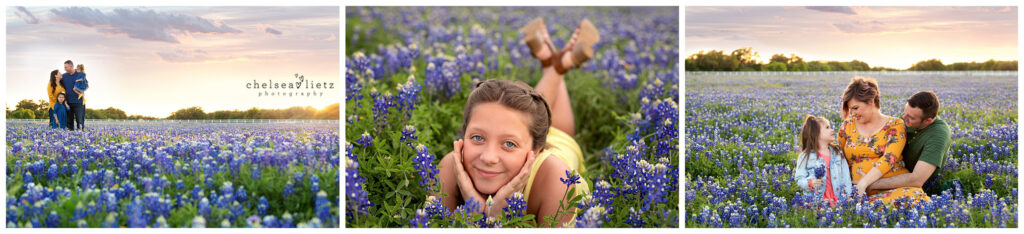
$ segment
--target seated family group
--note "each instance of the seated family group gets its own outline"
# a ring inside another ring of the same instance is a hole
[[[951,142],[949,126],[938,116],[940,104],[935,92],[927,91],[918,92],[906,100],[901,118],[882,114],[880,109],[881,97],[878,84],[874,79],[857,77],[852,79],[843,94],[841,108],[843,122],[836,133],[824,117],[809,115],[804,119],[801,131],[801,148],[794,170],[794,180],[805,192],[813,192],[815,197],[828,201],[834,206],[836,202],[852,195],[863,194],[870,200],[881,200],[887,203],[928,201],[930,197],[921,189],[926,181],[940,171],[947,157]]]

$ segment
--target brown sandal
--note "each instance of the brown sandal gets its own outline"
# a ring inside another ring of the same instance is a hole
[[[593,45],[600,41],[599,31],[597,29],[589,20],[584,19],[580,24],[577,29],[578,34],[575,43],[565,48],[557,54],[554,65],[555,65],[555,69],[558,74],[563,74],[567,73],[569,69],[577,67],[594,56]],[[571,52],[573,57],[572,65],[569,67],[564,67],[561,60],[565,53],[568,53]]]
[[[546,39],[543,35],[548,33],[544,23],[543,19],[538,17],[519,30],[524,36],[522,42],[528,45],[531,51],[531,55],[535,58],[538,58],[541,62],[542,67],[548,67],[552,65],[554,55],[556,52],[555,47],[551,41]],[[547,59],[540,59],[537,54],[546,45],[552,55]]]

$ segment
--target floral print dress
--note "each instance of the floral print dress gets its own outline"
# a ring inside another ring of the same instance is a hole
[[[872,134],[863,134],[858,131],[853,117],[844,120],[842,127],[838,134],[838,141],[843,150],[843,153],[851,168],[852,180],[857,181],[874,167],[883,173],[882,178],[887,178],[903,174],[910,173],[905,167],[902,157],[902,151],[907,141],[905,124],[902,119],[889,116],[884,126],[878,131]],[[887,203],[892,203],[902,198],[906,198],[913,202],[931,200],[920,187],[902,187],[888,190],[868,190],[869,200],[876,200],[880,199]]]

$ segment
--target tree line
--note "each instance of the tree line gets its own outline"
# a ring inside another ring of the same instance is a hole
[[[175,120],[189,119],[193,120],[198,119],[309,119],[336,120],[340,119],[340,104],[336,103],[327,106],[321,110],[309,106],[301,107],[297,106],[284,109],[263,109],[253,108],[246,110],[223,110],[207,113],[203,111],[201,107],[196,106],[180,109],[172,113],[167,119],[177,119]]]
[[[685,61],[685,71],[899,71],[900,69],[876,66],[872,67],[865,62],[857,60],[847,61],[806,61],[801,57],[794,54],[787,55],[783,54],[773,54],[766,64],[758,61],[760,54],[749,47],[745,47],[726,53],[721,50],[702,51],[688,56]],[[918,62],[906,70],[917,71],[938,71],[999,70],[1003,71],[1010,70],[1017,70],[1017,60],[1005,61],[989,60],[985,62],[962,62],[945,65],[938,59],[931,59]]]
[[[265,109],[253,108],[246,110],[223,110],[207,113],[200,107],[190,107],[177,110],[164,119],[186,120],[221,119],[340,119],[339,103],[334,103],[320,110],[309,106],[301,107],[292,107],[284,109]],[[18,102],[14,110],[6,107],[6,118],[11,119],[47,119],[49,111],[48,100],[35,101],[26,99]],[[156,117],[137,115],[128,115],[122,110],[112,107],[104,109],[86,109],[86,119],[146,120],[161,119]]]

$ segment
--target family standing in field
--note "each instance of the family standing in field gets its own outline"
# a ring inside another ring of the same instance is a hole
[[[84,92],[89,88],[84,69],[84,64],[78,64],[77,69],[71,60],[66,60],[63,65],[66,73],[60,74],[58,70],[51,71],[47,88],[47,94],[49,98],[49,107],[48,116],[51,129],[64,128],[72,130],[78,129],[84,130],[85,108],[85,103]]]
[[[801,189],[807,192],[813,191],[815,197],[835,205],[837,201],[851,195],[864,194],[871,200],[879,200],[890,203],[927,201],[931,199],[921,188],[929,178],[934,176],[946,160],[951,143],[951,130],[939,116],[940,103],[935,93],[930,91],[917,92],[905,101],[902,118],[884,115],[880,112],[881,94],[878,84],[873,78],[852,78],[842,97],[841,112],[843,121],[836,135],[829,121],[824,118],[811,115],[805,117],[800,136],[801,147],[794,171],[794,178]]]

